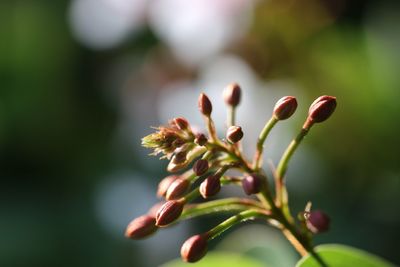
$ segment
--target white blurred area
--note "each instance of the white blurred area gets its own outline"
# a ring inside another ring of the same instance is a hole
[[[151,27],[158,37],[168,45],[180,61],[188,65],[196,65],[215,55],[231,42],[240,37],[245,33],[251,20],[253,1],[245,0],[159,0],[150,5],[149,16],[149,22]]]
[[[144,24],[144,13],[146,9],[146,0],[73,0],[70,7],[69,20],[72,32],[77,40],[87,47],[98,50],[109,49],[121,44],[126,38],[141,28]]]
[[[157,0],[153,1],[139,0],[75,0],[71,2],[69,20],[73,34],[80,43],[92,49],[110,49],[121,44],[130,36],[148,24],[156,36],[171,49],[176,57],[183,63],[189,65],[196,65],[215,55],[233,41],[241,37],[246,31],[251,22],[254,1],[246,0]]]

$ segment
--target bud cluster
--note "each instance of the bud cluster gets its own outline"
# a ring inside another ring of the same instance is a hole
[[[194,133],[188,121],[181,117],[172,119],[167,125],[156,128],[156,132],[147,136],[142,139],[143,146],[154,150],[153,155],[161,154],[170,161],[167,170],[173,172],[184,170],[181,174],[173,174],[166,177],[159,182],[157,196],[164,200],[151,208],[148,213],[133,220],[126,229],[126,237],[134,239],[148,237],[162,227],[167,227],[172,224],[188,218],[221,211],[237,213],[207,232],[195,235],[190,238],[182,245],[181,254],[183,261],[194,262],[199,260],[206,254],[209,241],[233,225],[249,219],[262,218],[266,223],[274,221],[272,225],[281,229],[286,233],[299,233],[303,236],[293,235],[288,238],[299,252],[309,248],[311,235],[326,231],[329,227],[329,217],[320,211],[309,212],[303,223],[304,229],[299,229],[289,211],[284,179],[287,166],[291,156],[312,125],[326,120],[333,112],[336,106],[336,97],[323,96],[314,101],[310,107],[304,126],[283,154],[277,168],[272,170],[276,187],[275,192],[271,191],[268,178],[265,171],[260,167],[263,150],[263,144],[269,132],[277,122],[288,119],[295,113],[298,104],[296,98],[292,96],[286,96],[277,101],[270,119],[262,130],[257,143],[256,152],[253,163],[244,157],[240,143],[244,135],[242,127],[235,124],[235,112],[241,100],[241,89],[238,84],[232,83],[226,87],[222,94],[228,109],[228,126],[224,138],[219,138],[211,116],[213,108],[210,100],[205,93],[200,94],[198,101],[198,108],[205,121],[207,133]],[[223,188],[230,185],[242,187],[243,197],[214,199]],[[230,173],[230,169],[234,169],[241,174],[233,177]],[[198,198],[201,198],[207,202],[191,203]]]

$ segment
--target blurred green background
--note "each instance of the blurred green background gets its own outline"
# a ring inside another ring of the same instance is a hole
[[[180,245],[187,237],[208,229],[223,218],[197,219],[161,232],[145,241],[125,240],[123,233],[129,221],[143,213],[156,202],[155,193],[157,182],[164,176],[166,163],[146,155],[151,152],[140,147],[140,138],[151,132],[150,126],[156,126],[177,115],[184,115],[194,124],[202,124],[196,109],[197,95],[203,90],[213,98],[217,122],[223,135],[224,109],[221,94],[223,87],[234,80],[243,87],[243,103],[239,109],[238,120],[245,132],[245,149],[249,155],[254,152],[255,138],[270,115],[275,101],[285,95],[296,95],[300,108],[291,120],[278,125],[266,145],[266,158],[276,163],[281,153],[302,124],[311,100],[322,94],[337,95],[338,107],[332,118],[314,128],[294,158],[287,176],[293,211],[300,211],[310,199],[314,207],[326,211],[332,219],[331,231],[316,238],[316,243],[340,243],[359,247],[384,257],[396,264],[400,264],[398,245],[400,238],[400,167],[398,154],[400,130],[400,89],[400,5],[397,1],[306,0],[254,1],[236,0],[97,0],[51,1],[8,0],[0,2],[0,206],[0,266],[157,266],[179,256]],[[288,257],[294,260],[298,257],[277,231],[256,224],[231,231],[225,239],[215,240],[212,245],[222,250],[237,251],[258,259],[274,259],[281,264]]]

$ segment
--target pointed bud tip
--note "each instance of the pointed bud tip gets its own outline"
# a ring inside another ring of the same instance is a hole
[[[173,182],[174,181],[180,177],[177,175],[170,175],[161,180],[158,185],[157,194],[158,197],[163,197],[165,196],[167,191],[169,187]]]
[[[323,212],[319,210],[315,210],[310,212],[306,223],[307,224],[307,228],[314,234],[328,231],[329,230],[330,222],[330,218]]]
[[[281,120],[285,120],[292,116],[296,110],[297,108],[297,101],[295,97],[291,96],[284,96],[286,97],[282,97],[280,100],[279,99],[275,105],[273,113],[276,119]]]
[[[154,232],[158,229],[156,225],[156,220],[153,216],[149,215],[144,215],[137,218],[130,222],[126,229],[125,236],[128,238],[135,239],[139,239],[147,237],[154,233]]]
[[[178,178],[171,183],[167,190],[166,195],[166,199],[169,200],[175,200],[180,198],[185,195],[188,190],[189,190],[190,184],[189,180],[182,178]]]
[[[241,90],[240,86],[236,83],[232,83],[225,88],[223,92],[223,97],[226,104],[231,106],[233,107],[237,107],[235,106],[239,105],[241,98]]]
[[[197,145],[202,146],[204,146],[208,141],[207,137],[204,134],[200,133],[201,134],[197,134],[194,141]]]
[[[184,131],[189,129],[189,123],[185,118],[181,117],[177,117],[172,120],[172,123],[179,129]]]
[[[174,221],[179,218],[183,210],[184,203],[180,201],[174,200],[169,200],[171,201],[167,201],[164,205],[163,204],[157,213],[156,218],[156,226],[166,226]]]
[[[221,188],[220,177],[212,175],[211,175],[201,183],[199,189],[200,193],[204,199],[206,199],[215,195],[219,192]]]
[[[227,131],[226,135],[226,139],[230,142],[232,143],[236,143],[240,141],[241,140],[243,136],[243,132],[241,127],[239,126],[230,126]]]
[[[242,187],[244,191],[247,195],[256,194],[260,192],[261,191],[263,179],[258,175],[256,174],[251,174],[242,179]]]
[[[193,166],[193,170],[196,175],[196,176],[200,176],[204,174],[208,171],[209,167],[208,161],[204,159],[201,159],[197,161],[196,162]]]
[[[173,156],[171,160],[171,162],[177,165],[185,162],[187,158],[187,152],[183,150],[182,151],[176,152]]]
[[[209,99],[206,94],[202,93],[201,93],[198,100],[198,106],[201,113],[206,116],[210,116],[212,112],[212,104],[210,100]]]
[[[324,121],[330,117],[334,111],[337,105],[336,97],[324,95],[319,97],[310,105],[308,118],[313,122],[319,123]]]
[[[186,262],[190,262],[191,263],[196,262],[202,258],[207,252],[207,246],[208,241],[205,235],[195,235],[185,241],[181,248],[181,255],[182,259]]]

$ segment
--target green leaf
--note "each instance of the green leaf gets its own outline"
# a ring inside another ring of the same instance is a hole
[[[179,259],[174,260],[163,265],[160,267],[186,267],[190,266],[197,267],[269,267],[261,262],[246,256],[234,253],[224,252],[210,252],[202,259],[196,263],[186,263]]]
[[[396,266],[377,256],[362,250],[347,246],[335,244],[330,244],[326,245],[323,245],[316,247],[316,251],[321,257],[328,266],[341,267],[353,267],[357,266],[368,267],[392,267]],[[296,267],[320,267],[320,266],[313,257],[307,255],[304,257],[297,263]]]

